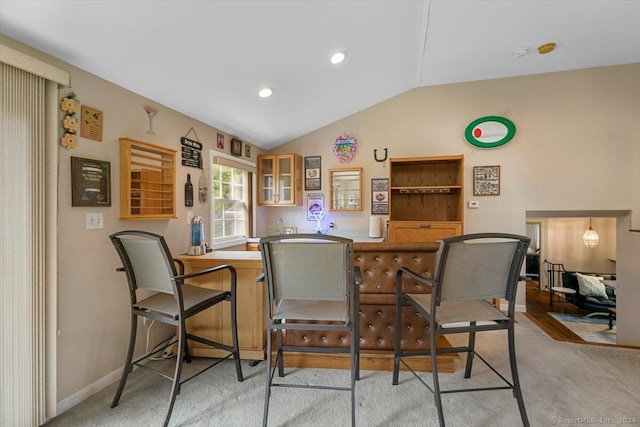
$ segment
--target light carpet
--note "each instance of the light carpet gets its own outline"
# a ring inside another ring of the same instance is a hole
[[[614,319],[612,330],[608,328],[608,317],[587,317],[564,313],[565,314],[550,312],[550,315],[585,341],[589,342],[611,344],[616,344],[616,327]]]
[[[570,343],[553,340],[521,313],[517,313],[516,346],[523,395],[531,426],[539,426],[600,424],[608,420],[617,425],[626,419],[640,421],[640,351],[626,348]],[[233,362],[226,361],[183,385],[181,394],[177,398],[170,426],[261,426],[265,387],[265,363],[253,367],[243,360],[244,383],[236,382]],[[93,426],[97,427],[160,426],[166,413],[170,387],[169,382],[146,370],[138,369],[131,374],[119,405],[111,410],[110,405],[118,383],[113,384],[47,423],[47,427]],[[407,372],[401,372],[399,385],[391,386],[391,371],[363,371],[356,387],[356,417],[358,426],[374,427],[401,426],[437,426],[438,422],[432,396],[424,386]],[[272,393],[269,426],[305,426],[337,427],[350,425],[349,392],[276,388]],[[511,427],[521,425],[517,404],[510,391],[503,390],[443,395],[444,416],[448,426],[500,426]],[[492,331],[477,334],[477,351],[509,379],[506,332]],[[501,381],[476,357],[470,379],[464,380],[461,369],[441,376],[441,387],[496,385]],[[345,370],[311,369],[289,369],[287,373],[309,383],[329,382],[347,385],[349,373]],[[465,337],[456,335],[450,340],[457,344]],[[424,373],[424,380],[431,383],[431,373]],[[172,361],[162,361],[167,369]]]

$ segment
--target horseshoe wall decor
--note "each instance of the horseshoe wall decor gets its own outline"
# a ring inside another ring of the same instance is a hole
[[[377,149],[374,149],[374,159],[378,162],[385,162],[387,159],[387,148],[384,148],[384,158],[380,159],[378,159],[377,154]]]

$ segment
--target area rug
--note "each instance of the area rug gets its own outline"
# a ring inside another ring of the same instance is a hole
[[[590,317],[578,316],[571,314],[564,314],[549,312],[551,316],[584,340],[590,342],[612,344],[616,344],[616,326],[614,320],[613,328],[609,330],[607,317]]]

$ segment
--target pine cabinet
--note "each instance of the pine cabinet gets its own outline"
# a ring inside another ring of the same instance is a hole
[[[236,269],[237,277],[237,326],[241,359],[264,360],[266,344],[264,301],[264,283],[254,281],[263,271],[262,261],[259,252],[227,251],[215,251],[201,256],[183,255],[176,257],[185,264],[185,273],[190,273],[224,264],[232,265]],[[230,315],[230,304],[223,303],[187,319],[187,330],[196,335],[232,346]],[[230,270],[221,270],[210,274],[189,279],[190,284],[216,290],[230,290]],[[189,350],[195,357],[223,357],[229,353],[206,346],[194,341],[189,341]]]
[[[257,159],[258,163],[258,204],[264,206],[292,206],[301,205],[302,201],[302,180],[301,171],[302,157],[294,153],[287,154],[259,155]]]
[[[171,219],[176,218],[176,188],[175,184],[176,168],[175,164],[176,150],[126,138],[120,138],[120,219]]]
[[[434,242],[463,233],[464,193],[464,157],[460,155],[451,156],[400,158],[390,158],[390,195],[389,234],[388,238],[390,242]]]

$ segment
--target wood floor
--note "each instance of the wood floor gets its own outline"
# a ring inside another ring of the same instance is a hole
[[[526,305],[527,311],[525,314],[545,332],[555,340],[582,343],[586,342],[551,316],[550,317],[549,312],[562,312],[562,297],[554,296],[551,306],[550,303],[549,292],[539,290],[539,286],[538,282],[532,281],[527,281],[526,296]],[[578,308],[571,304],[565,304],[564,313],[577,314]]]

